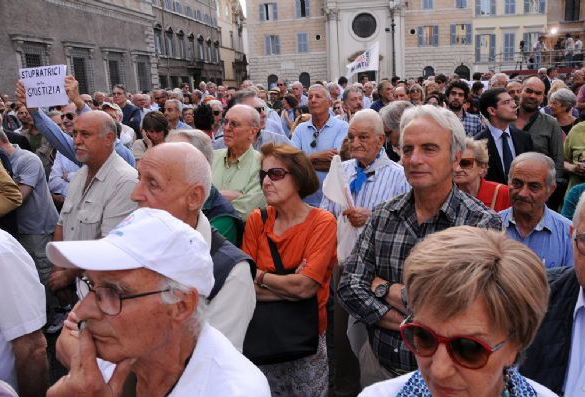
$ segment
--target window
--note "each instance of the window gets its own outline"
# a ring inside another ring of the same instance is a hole
[[[162,55],[163,54],[162,45],[162,33],[160,29],[154,29],[154,37],[156,54],[158,55]]]
[[[476,43],[475,44],[475,62],[493,62],[495,58],[495,34],[480,34],[475,36]]]
[[[525,52],[531,52],[535,43],[537,42],[539,37],[542,33],[538,32],[525,32],[523,35],[523,39],[525,42]]]
[[[511,15],[516,14],[516,0],[505,0],[504,7],[504,13],[507,15]]]
[[[524,10],[525,14],[544,14],[546,5],[545,0],[524,0]]]
[[[471,24],[452,24],[450,28],[451,30],[451,45],[469,45],[473,43],[471,41],[472,37],[472,31]]]
[[[195,12],[196,18],[197,20],[201,20],[201,14],[200,10],[196,10],[196,14]]]
[[[228,32],[230,33],[230,48],[234,49],[234,36],[233,31]]]
[[[150,68],[150,64],[148,56],[142,55],[137,58],[136,67],[138,83],[138,89],[141,91],[147,91],[151,89],[150,73],[149,72]]]
[[[184,35],[181,33],[177,35],[178,39],[178,54],[181,59],[185,59],[186,57],[186,51],[185,46]]]
[[[160,6],[160,4],[159,0],[152,0],[152,5],[155,6]]]
[[[362,13],[357,15],[352,22],[352,29],[355,34],[361,38],[367,38],[371,36],[375,33],[377,27],[377,23],[375,17],[368,13]]]
[[[305,72],[301,72],[299,76],[299,80],[305,88],[306,87],[310,87],[310,77],[309,73]]]
[[[503,60],[506,61],[513,61],[514,59],[515,37],[515,33],[504,33],[503,36]]]
[[[111,87],[117,84],[125,85],[125,67],[122,53],[118,53],[108,52],[107,56],[108,60],[107,65],[108,65],[109,81],[109,86]]]
[[[71,48],[71,65],[72,73],[79,85],[79,93],[86,93],[93,92],[93,73],[92,64],[90,61],[90,50],[83,48]]]
[[[195,52],[195,47],[194,38],[193,34],[190,34],[188,38],[189,42],[189,49],[188,60],[189,58],[192,62],[194,60]]]
[[[26,43],[22,46],[23,50],[23,68],[37,67],[41,66],[48,65],[48,61],[47,46],[43,44],[37,43]]]
[[[172,10],[172,1],[170,0],[164,0],[164,8],[167,10]]]
[[[310,15],[310,0],[295,0],[296,17],[299,18],[305,17],[309,17]]]
[[[177,13],[182,14],[183,10],[181,3],[177,1],[175,1],[174,4],[174,11]]]
[[[174,57],[175,55],[175,50],[173,38],[173,31],[169,31],[165,33],[166,39],[166,54],[170,57]]]
[[[566,0],[565,5],[565,13],[564,20],[567,21],[579,21],[580,0]]]
[[[430,26],[418,26],[418,47],[425,46],[438,46],[438,25],[434,25]]]
[[[496,14],[496,5],[495,0],[475,0],[475,15],[478,16],[495,16]]]
[[[259,18],[261,22],[267,21],[276,20],[278,19],[278,15],[277,4],[275,3],[264,3],[259,5]]]
[[[211,62],[212,62],[212,46],[210,41],[208,39],[207,44],[207,54],[206,61]]]
[[[279,36],[277,35],[266,35],[265,38],[265,55],[280,55],[280,45]]]
[[[424,10],[428,10],[433,9],[433,0],[422,0],[422,9]]]
[[[192,8],[189,6],[187,6],[186,9],[186,15],[191,18],[194,18],[194,14]]]
[[[300,53],[305,53],[309,52],[308,43],[308,33],[304,32],[305,33],[297,33],[297,52]]]
[[[456,0],[455,5],[456,8],[463,9],[467,8],[468,6],[467,0]]]
[[[204,60],[204,50],[203,39],[200,35],[197,40],[198,40],[197,51],[197,59],[201,61]]]

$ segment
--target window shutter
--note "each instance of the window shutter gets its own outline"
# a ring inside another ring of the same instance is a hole
[[[277,3],[272,3],[273,15],[273,20],[278,20],[278,14]]]
[[[530,0],[524,0],[524,14],[528,14],[530,9]]]
[[[490,14],[491,16],[495,16],[496,14],[496,4],[495,0],[490,0]]]
[[[270,36],[268,35],[266,36],[265,37],[265,55],[271,55],[271,43]]]
[[[305,15],[306,17],[310,17],[311,13],[310,12],[310,0],[305,0]]]
[[[421,26],[417,27],[417,33],[418,45],[420,48],[423,44],[423,28],[424,27]]]
[[[274,37],[274,43],[275,45],[274,52],[276,55],[280,55],[280,47],[279,36],[277,35],[275,36]]]
[[[494,34],[490,34],[489,53],[489,61],[491,62],[495,61],[495,53],[496,35]]]
[[[438,46],[439,36],[438,38],[439,32],[438,34],[439,29],[438,25],[434,25],[433,28],[433,46],[438,47]]]
[[[476,62],[481,62],[481,37],[480,35],[476,35],[475,38],[475,56]]]
[[[465,25],[466,33],[466,40],[465,44],[467,45],[471,45],[472,41],[472,26],[471,24],[467,24]]]
[[[265,6],[264,4],[260,4],[259,7],[259,19],[261,22],[266,21]]]
[[[450,36],[451,40],[450,41],[451,45],[456,45],[456,26],[455,24],[451,24],[450,27]]]
[[[481,0],[475,0],[475,14],[476,16],[480,16],[481,14]]]
[[[302,13],[301,10],[301,0],[295,0],[295,12],[296,18],[301,18]]]
[[[539,13],[544,15],[546,6],[545,1],[547,0],[539,0]]]

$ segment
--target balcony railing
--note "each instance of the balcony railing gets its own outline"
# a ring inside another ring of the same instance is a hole
[[[583,54],[575,54],[569,59],[564,54],[565,50],[548,50],[539,54],[535,54],[530,52],[502,52],[487,60],[488,68],[497,71],[505,71],[536,70],[543,67],[547,68],[551,67],[572,69],[583,65]]]

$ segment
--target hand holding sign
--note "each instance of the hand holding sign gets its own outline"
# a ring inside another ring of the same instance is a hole
[[[24,86],[24,91],[27,107],[31,108],[42,107],[48,107],[56,105],[66,105],[69,101],[64,87],[66,69],[66,65],[52,65],[33,68],[28,68],[20,69],[19,73]]]

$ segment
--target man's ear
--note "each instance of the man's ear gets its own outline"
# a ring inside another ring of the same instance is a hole
[[[203,205],[206,199],[205,194],[204,188],[200,185],[193,185],[187,192],[187,204],[190,211],[199,211]]]
[[[196,290],[191,290],[187,292],[177,291],[172,292],[177,296],[178,301],[172,305],[171,311],[171,315],[172,319],[179,322],[183,322],[187,321],[191,318],[193,313],[197,310],[197,306],[199,301],[199,296]]]

